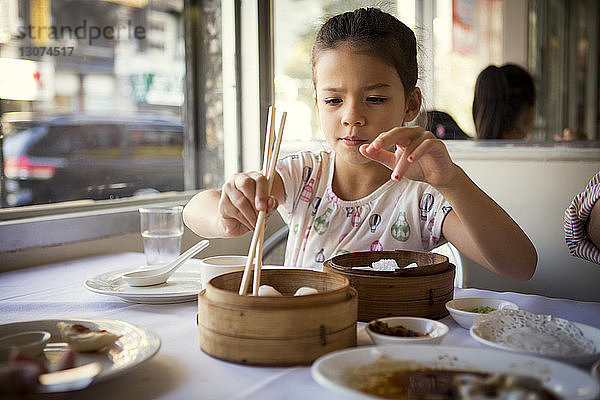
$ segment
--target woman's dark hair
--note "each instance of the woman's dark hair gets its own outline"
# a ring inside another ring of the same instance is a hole
[[[416,84],[418,76],[416,39],[413,31],[395,17],[377,8],[361,8],[356,10],[337,15],[325,22],[318,32],[312,50],[313,84],[315,81],[314,68],[320,52],[331,49],[335,49],[342,45],[349,45],[361,52],[378,57],[395,68],[403,84],[406,98],[411,93]]]
[[[532,77],[525,69],[513,64],[506,64],[500,67],[490,65],[481,72],[476,81],[472,111],[477,137],[481,139],[504,139],[506,135],[518,131],[517,121],[524,111],[534,106],[535,100],[535,89]]]

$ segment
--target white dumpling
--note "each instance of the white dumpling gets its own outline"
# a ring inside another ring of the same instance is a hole
[[[318,294],[319,292],[315,288],[309,287],[301,287],[295,292],[294,296],[301,296],[314,294]]]
[[[283,296],[281,293],[271,286],[267,285],[261,285],[258,290],[258,296],[275,296],[279,297]]]

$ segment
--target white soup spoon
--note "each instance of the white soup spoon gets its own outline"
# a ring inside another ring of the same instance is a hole
[[[123,274],[122,278],[128,285],[137,287],[142,286],[148,286],[162,284],[188,259],[207,247],[209,244],[209,240],[203,240],[190,248],[185,252],[175,259],[164,265],[156,268],[132,271]]]

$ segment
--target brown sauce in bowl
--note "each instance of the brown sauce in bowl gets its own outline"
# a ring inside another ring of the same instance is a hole
[[[414,331],[401,325],[390,327],[387,323],[380,321],[374,321],[369,324],[368,327],[373,332],[386,335],[402,337],[424,337],[429,335],[425,334]]]

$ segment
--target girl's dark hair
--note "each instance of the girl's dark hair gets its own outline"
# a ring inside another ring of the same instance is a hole
[[[356,10],[337,15],[325,22],[318,32],[312,50],[313,84],[315,82],[314,68],[320,52],[331,49],[335,49],[342,45],[349,45],[362,52],[378,57],[395,68],[403,84],[406,98],[411,93],[415,86],[418,78],[417,55],[416,39],[413,31],[403,23],[393,16],[376,8],[361,8]]]
[[[476,81],[472,111],[474,120],[477,138],[482,139],[504,139],[507,134],[518,131],[517,122],[523,111],[534,106],[535,100],[535,89],[532,77],[525,69],[513,64],[506,64],[500,67],[490,65],[481,72]]]

